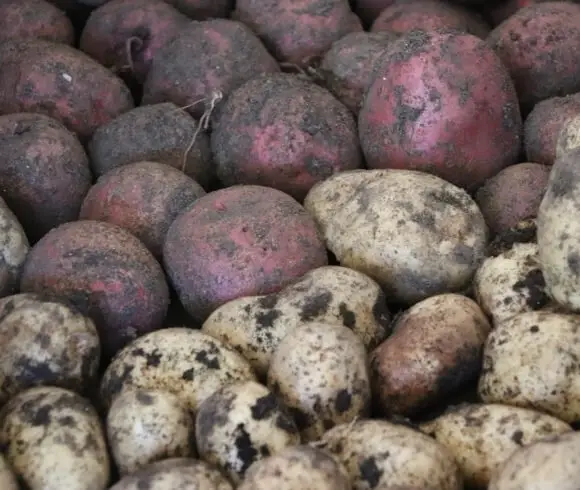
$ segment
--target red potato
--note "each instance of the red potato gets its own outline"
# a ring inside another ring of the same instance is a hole
[[[134,103],[130,91],[122,81],[103,66],[82,52],[64,44],[38,40],[8,40],[0,44],[0,114],[23,112],[32,112],[45,114],[60,121],[84,141],[93,133],[96,128],[108,122],[120,114],[134,107]]]
[[[264,295],[279,291],[311,270],[327,264],[326,250],[314,221],[301,205],[285,193],[274,189],[258,186],[235,186],[207,194],[196,201],[192,207],[178,216],[169,229],[163,249],[163,259],[167,273],[185,308],[190,315],[201,324],[218,307],[231,300],[246,296]]]
[[[427,171],[468,190],[476,189],[487,179],[517,160],[521,143],[522,122],[516,92],[505,67],[486,43],[473,35],[457,32],[434,32],[414,31],[394,41],[368,91],[359,115],[359,136],[368,167],[374,169],[389,168]]]
[[[181,107],[188,106],[187,110],[196,118],[201,117],[210,101],[216,97],[219,91],[224,98],[233,90],[260,73],[279,72],[279,66],[257,37],[242,23],[226,19],[215,19],[202,22],[192,22],[182,30],[172,41],[161,48],[152,63],[143,88],[143,104],[152,104],[170,101]]]
[[[160,48],[176,36],[178,31],[191,21],[188,18],[166,3],[161,0],[112,0],[92,12],[82,32],[79,48],[105,66],[117,72],[127,72],[133,75],[138,82],[143,82],[153,59]]]
[[[29,253],[22,272],[20,287],[21,292],[44,293],[68,300],[81,312],[93,320],[99,332],[104,358],[108,359],[116,352],[137,337],[162,326],[169,303],[169,291],[162,268],[141,242],[131,234],[118,226],[102,222],[82,220],[62,225],[52,230],[33,246]]]
[[[201,21],[210,19],[211,18],[228,18],[233,8],[234,0],[163,0],[172,5],[178,10],[192,19]]]
[[[283,191],[301,201],[313,185],[340,171],[362,168],[362,157],[359,146],[355,119],[345,106],[336,99],[325,89],[294,75],[279,73],[265,75],[254,78],[233,92],[218,112],[211,136],[211,144],[219,179],[227,186],[242,184],[262,185]]]
[[[520,9],[492,31],[486,41],[493,48],[508,69],[513,80],[524,112],[531,110],[536,103],[551,97],[568,95],[580,91],[580,52],[577,48],[580,44],[580,5],[566,2],[547,2],[533,5]]]
[[[300,66],[308,65],[312,60],[325,54],[334,42],[351,32],[361,31],[362,27],[359,18],[351,11],[347,0],[271,0],[266,3],[262,0],[237,0],[233,16],[250,27],[260,38],[279,61],[290,63]]]
[[[20,38],[25,39],[40,39],[72,45],[74,41],[74,30],[71,22],[62,10],[44,0],[3,0],[0,4],[0,40]]]

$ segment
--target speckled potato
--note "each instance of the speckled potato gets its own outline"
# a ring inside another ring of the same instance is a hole
[[[577,490],[580,479],[580,466],[578,458],[580,451],[580,432],[574,432],[550,437],[543,440],[517,450],[512,455],[493,476],[488,490]]]
[[[229,490],[233,490],[232,486],[220,472],[202,461],[188,458],[173,458],[153,463],[130,475],[126,476],[108,490]]]
[[[23,293],[0,299],[0,399],[0,406],[16,394],[28,388],[43,385],[60,386],[83,394],[87,392],[97,380],[100,357],[100,344],[97,330],[92,320],[66,304],[34,294]]]
[[[106,448],[104,433],[97,413],[88,401],[74,392],[56,387],[36,387],[23,392],[12,398],[0,411],[0,444],[6,448],[5,456],[16,474],[24,483],[29,490],[104,490],[108,484],[110,473],[110,465]]]
[[[177,396],[165,391],[136,389],[125,391],[115,398],[107,415],[106,428],[111,454],[121,476],[132,473],[153,462],[159,460],[177,457],[196,457],[194,420],[186,406]]]
[[[265,376],[273,353],[282,339],[293,329],[313,322],[339,324],[349,328],[360,337],[368,350],[376,347],[390,332],[390,323],[391,317],[386,302],[386,298],[379,285],[368,276],[348,268],[337,266],[324,266],[308,272],[298,281],[279,292],[268,295],[239,298],[223,305],[208,317],[202,327],[202,331],[219,339],[233,347],[245,357],[260,376]]]
[[[450,395],[454,395],[469,382],[477,379],[480,370],[484,342],[491,328],[487,318],[475,301],[467,297],[456,294],[443,294],[426,299],[416,304],[403,313],[396,321],[393,334],[371,353],[370,360],[373,393],[383,413],[411,416],[445,400]]]
[[[247,381],[227,385],[215,392],[200,405],[195,424],[196,443],[201,457],[209,463],[222,469],[232,482],[239,484],[247,470],[254,462],[279,452],[288,446],[300,444],[299,432],[293,419],[286,407],[264,386],[254,381]]]
[[[15,215],[9,208],[4,200],[0,197],[0,297],[6,296],[16,292],[19,282],[21,271],[30,248],[28,239],[22,226]]]
[[[358,417],[364,417],[369,414],[371,397],[367,357],[364,345],[358,336],[345,326],[319,323],[312,323],[289,332],[280,343],[273,355],[267,376],[267,385],[290,409],[304,442],[316,440],[328,429],[339,424],[349,422]]]
[[[196,411],[200,403],[223,385],[231,382],[256,379],[254,373],[246,360],[221,341],[199,331],[186,328],[174,327],[152,332],[137,339],[116,355],[107,368],[103,376],[100,389],[101,401],[105,406],[109,406],[115,396],[128,389],[137,388],[168,391],[178,396],[192,412]]]
[[[556,158],[560,157],[576,148],[580,147],[580,114],[571,118],[565,123],[563,124],[558,136],[556,147]],[[578,96],[580,100],[580,94]]]
[[[363,170],[338,173],[313,187],[305,199],[304,206],[315,219],[322,232],[326,244],[341,264],[367,274],[379,282],[390,299],[403,303],[411,304],[431,296],[448,292],[460,292],[468,286],[483,257],[488,235],[487,226],[477,205],[465,191],[437,177],[423,172],[403,170]]]
[[[336,457],[348,470],[351,480],[353,490],[391,489],[397,486],[404,488],[427,488],[431,490],[463,490],[463,482],[460,470],[451,453],[442,445],[430,437],[414,429],[382,420],[364,420],[337,426],[325,433],[320,442],[315,443]]]
[[[3,490],[19,490],[15,475],[2,454],[0,454],[0,488]]]
[[[322,450],[309,446],[303,445],[287,448],[277,454],[261,460],[253,464],[248,471],[244,480],[237,490],[302,490],[306,489],[327,490],[350,490],[351,488],[348,474],[345,468],[332,457]]]
[[[532,410],[497,404],[468,404],[450,410],[434,420],[422,425],[421,429],[446,447],[453,454],[463,473],[465,483],[474,488],[487,489],[490,478],[497,470],[517,449],[547,437],[572,431],[570,426],[557,418]]]
[[[480,398],[486,403],[500,403],[539,410],[553,415],[568,423],[572,423],[580,419],[580,385],[578,381],[580,374],[580,316],[560,313],[538,311],[522,313],[498,324],[487,338],[484,350],[483,364],[478,389]]]

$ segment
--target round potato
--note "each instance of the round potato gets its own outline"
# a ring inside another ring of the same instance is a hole
[[[348,470],[351,480],[353,490],[371,490],[381,488],[391,489],[397,486],[404,488],[428,488],[432,490],[463,490],[463,483],[460,470],[451,453],[442,445],[426,435],[414,429],[382,420],[364,420],[353,423],[339,425],[326,432],[320,441],[315,444],[334,455]]]
[[[184,402],[190,411],[195,412],[200,403],[223,385],[236,381],[255,380],[255,376],[248,362],[242,357],[221,341],[197,330],[176,327],[159,330],[138,338],[117,354],[107,368],[102,378],[100,390],[102,404],[108,407],[116,396],[128,389],[137,388],[167,391],[176,395]]]
[[[5,455],[14,471],[30,490],[104,490],[108,484],[110,473],[110,465],[106,448],[105,438],[98,415],[89,402],[79,395],[71,391],[55,387],[35,387],[14,396],[0,411],[0,444],[6,448]]]
[[[360,416],[364,417],[369,414],[371,397],[366,351],[360,338],[349,329],[340,325],[313,323],[289,332],[279,344],[272,357],[267,377],[268,386],[291,410],[304,442],[316,440],[327,430],[336,425],[351,421]]]
[[[51,385],[69,389],[83,394],[88,392],[97,380],[100,357],[100,343],[97,330],[93,322],[72,307],[55,299],[45,298],[39,295],[22,293],[0,299],[0,377],[0,406],[13,396],[26,389],[42,385]]]
[[[556,147],[556,158],[560,157],[576,148],[580,147],[580,114],[570,118],[563,124],[558,136]],[[578,98],[580,99],[580,95],[579,93]],[[579,101],[580,106],[580,100]]]
[[[19,490],[15,475],[2,454],[0,452],[0,488],[3,490]]]
[[[316,220],[322,232],[327,246],[341,264],[367,274],[379,282],[390,299],[409,305],[434,295],[449,292],[459,292],[467,287],[484,255],[488,232],[483,216],[473,199],[463,190],[435,176],[417,171],[399,170],[361,170],[338,173],[313,187],[305,199],[304,206]]]
[[[139,389],[125,391],[115,398],[107,415],[106,428],[111,454],[121,476],[133,473],[152,462],[175,457],[194,457],[196,453],[194,441],[195,433],[193,418],[184,403],[175,395],[168,392]]]
[[[201,457],[209,463],[221,468],[233,483],[239,484],[247,470],[254,462],[279,452],[287,446],[300,444],[300,436],[295,423],[288,411],[266,387],[254,381],[247,381],[227,385],[215,392],[200,405],[196,418],[196,442]]]
[[[580,419],[580,385],[577,381],[580,374],[580,316],[542,311],[521,313],[497,324],[486,340],[482,369],[478,390],[480,398],[486,403],[499,403],[539,410],[553,415],[564,421],[572,423]]]
[[[414,415],[454,394],[471,381],[477,379],[480,369],[484,342],[492,327],[477,303],[467,297],[455,294],[444,294],[425,299],[404,312],[396,321],[393,334],[371,353],[370,360],[373,392],[384,414]]]
[[[421,429],[446,447],[453,454],[463,473],[465,485],[475,488],[487,488],[490,478],[510,455],[519,448],[549,436],[572,431],[571,426],[556,418],[536,411],[499,404],[468,404],[450,410],[434,420],[422,425]]]
[[[0,234],[0,298],[12,294],[17,290],[22,269],[26,258],[30,248],[28,239],[23,228],[15,215],[10,209],[2,198],[0,198],[0,228],[2,231]]]
[[[282,339],[291,331],[300,326],[315,322],[342,325],[349,328],[360,337],[368,350],[376,347],[390,332],[390,323],[391,317],[386,302],[386,298],[379,285],[368,276],[348,268],[337,266],[323,266],[310,271],[292,285],[288,286],[278,293],[268,295],[245,297],[226,303],[211,314],[202,326],[202,331],[222,340],[240,352],[252,365],[258,375],[265,376],[273,353]]]

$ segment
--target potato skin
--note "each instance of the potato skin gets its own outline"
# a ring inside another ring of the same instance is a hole
[[[467,33],[414,31],[402,36],[392,44],[367,92],[359,116],[359,135],[368,168],[393,168],[425,171],[436,175],[456,185],[471,190],[477,188],[487,179],[517,160],[521,143],[522,121],[516,92],[506,69],[493,51],[480,39]],[[472,134],[478,135],[475,143]]]
[[[4,200],[0,197],[0,228],[2,231],[0,242],[0,298],[7,296],[16,292],[19,285],[21,273],[28,253],[30,248],[28,239],[20,223],[15,215],[6,204]]]
[[[17,483],[16,478],[12,470],[8,464],[4,456],[0,453],[0,487],[4,490],[19,490],[19,487]]]
[[[464,481],[469,487],[487,489],[491,477],[509,456],[521,447],[553,435],[572,431],[571,426],[556,418],[536,411],[498,404],[467,404],[450,410],[434,420],[422,425],[421,429],[450,450],[464,473]]]
[[[557,157],[569,152],[580,146],[580,111],[575,115],[568,119],[563,125],[558,137],[556,148],[556,153]]]
[[[473,300],[457,294],[445,294],[431,297],[416,304],[403,313],[396,321],[393,334],[370,354],[372,389],[383,412],[387,414],[414,415],[454,394],[469,382],[477,379],[481,366],[483,346],[491,327],[483,312]]]

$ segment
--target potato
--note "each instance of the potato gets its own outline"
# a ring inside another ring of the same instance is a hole
[[[341,264],[367,274],[379,283],[390,300],[406,304],[412,304],[433,295],[465,290],[484,256],[488,233],[484,218],[472,198],[463,190],[435,176],[420,172],[400,170],[367,170],[344,172],[335,175],[313,187],[305,199],[304,206],[314,218],[322,232],[326,245]]]
[[[321,450],[304,445],[287,448],[274,455],[254,463],[249,469],[243,482],[238,486],[238,490],[302,490],[306,489],[327,490],[351,490],[349,479],[346,469],[332,457]]]
[[[89,402],[79,395],[66,389],[49,386],[32,388],[13,397],[0,411],[0,442],[6,449],[5,456],[16,474],[29,490],[104,490],[109,482],[110,468],[104,435],[98,415]]]
[[[6,461],[5,457],[0,453],[0,488],[3,490],[19,490],[19,487],[17,483],[16,478],[12,470]]]
[[[279,292],[268,295],[244,297],[228,302],[213,312],[203,324],[202,331],[225,342],[242,354],[251,364],[258,375],[265,376],[273,353],[286,334],[301,326],[314,322],[344,325],[349,328],[360,337],[368,350],[376,347],[391,331],[390,324],[391,316],[386,303],[386,297],[376,282],[363,274],[348,268],[337,266],[324,266],[311,270],[293,284],[288,286]]]
[[[202,461],[186,458],[172,458],[153,463],[130,475],[126,476],[108,490],[199,490],[233,490],[232,486],[220,472]]]
[[[578,454],[580,450],[580,433],[576,432],[553,436],[517,450],[512,455],[493,476],[488,490],[577,490],[580,479],[580,466],[578,462]]]
[[[491,477],[504,461],[508,459],[512,453],[522,447],[555,434],[562,434],[573,430],[569,425],[556,418],[536,411],[499,404],[467,404],[449,410],[438,418],[422,425],[421,429],[446,447],[453,454],[463,473],[465,484],[472,488],[487,489]]]
[[[200,403],[223,385],[237,381],[254,380],[255,376],[248,362],[224,343],[197,330],[186,328],[167,328],[141,336],[118,353],[108,366],[101,381],[100,392],[100,400],[105,407],[109,407],[116,396],[129,389],[163,390],[175,394],[193,413],[197,410]]]
[[[580,385],[577,381],[580,371],[580,316],[558,313],[537,311],[518,314],[498,324],[487,338],[484,350],[483,365],[478,388],[480,398],[486,403],[499,403],[539,410],[555,416],[568,423],[572,423],[580,419]]]
[[[124,391],[114,399],[106,418],[106,429],[111,455],[121,476],[133,473],[155,461],[177,457],[196,457],[194,420],[187,407],[178,396],[168,392],[142,389]]]
[[[393,489],[399,486],[403,488],[427,488],[431,490],[463,490],[463,483],[460,470],[451,453],[442,445],[419,431],[383,420],[364,420],[353,423],[339,425],[327,431],[317,445],[331,454],[346,467],[349,473],[353,490]]]
[[[279,344],[272,357],[267,376],[267,385],[291,410],[304,442],[316,440],[327,430],[333,426],[351,421],[358,417],[368,416],[370,412],[371,395],[366,352],[362,341],[349,329],[338,324],[310,323],[288,333]]]
[[[9,208],[4,200],[0,196],[0,229],[3,231],[0,234],[0,297],[4,297],[16,292],[19,284],[21,272],[28,253],[30,248],[28,239],[20,223],[15,215]]]
[[[568,119],[563,125],[559,134],[556,146],[556,154],[558,158],[580,146],[580,107],[576,114]],[[580,93],[578,95],[580,99]]]
[[[232,482],[239,484],[249,467],[255,462],[282,451],[285,447],[300,444],[300,436],[294,420],[284,405],[264,386],[254,381],[244,381],[227,385],[219,389],[201,403],[196,416],[196,441],[200,456],[209,463],[222,469]]]
[[[481,366],[483,345],[491,327],[483,312],[473,300],[457,294],[445,294],[434,296],[417,303],[399,316],[393,328],[395,332],[370,354],[371,376],[374,395],[383,413],[409,416],[414,415],[443,401],[449,396],[455,394],[471,381],[477,379]]]

